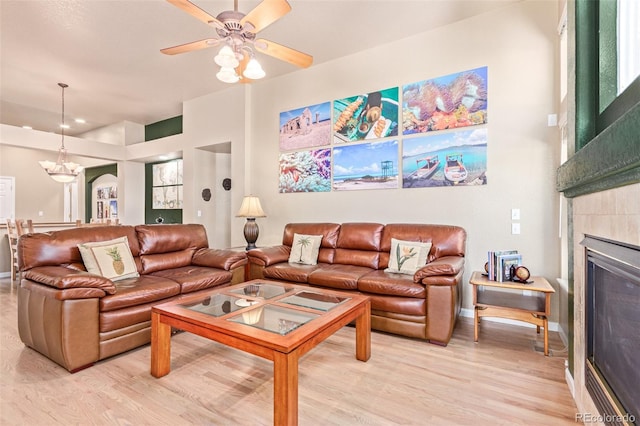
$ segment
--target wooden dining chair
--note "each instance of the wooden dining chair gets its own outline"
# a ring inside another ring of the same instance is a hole
[[[31,219],[23,220],[25,219],[16,219],[15,223],[18,235],[19,236],[20,236],[27,233],[34,233],[34,229],[33,222]]]
[[[6,219],[7,227],[7,235],[9,243],[10,260],[11,260],[10,268],[11,280],[14,281],[17,279],[19,269],[18,268],[17,243],[18,243],[19,235],[17,226],[17,222],[10,219]]]

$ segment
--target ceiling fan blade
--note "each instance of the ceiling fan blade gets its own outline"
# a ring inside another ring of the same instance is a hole
[[[167,0],[168,2],[206,24],[211,24],[217,26],[215,27],[224,28],[224,24],[214,17],[194,4],[187,0]]]
[[[302,68],[307,68],[312,64],[313,60],[312,56],[296,50],[265,39],[256,39],[253,46],[259,51],[266,54],[281,60],[285,61]]]
[[[259,4],[245,16],[241,19],[240,23],[244,26],[249,22],[253,28],[253,29],[248,30],[254,34],[262,30],[286,14],[291,10],[291,7],[286,0],[264,0]]]
[[[222,40],[210,38],[171,47],[167,48],[161,49],[161,52],[168,55],[172,55],[184,53],[202,49],[214,46],[218,44]]]

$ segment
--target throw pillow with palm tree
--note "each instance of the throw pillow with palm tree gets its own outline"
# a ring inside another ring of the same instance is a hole
[[[299,262],[302,263],[303,259],[303,250],[310,245],[311,245],[311,240],[309,236],[303,236],[298,239],[297,243],[300,247],[300,253]]]

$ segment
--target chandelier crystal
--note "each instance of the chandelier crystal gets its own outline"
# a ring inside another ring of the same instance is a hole
[[[58,157],[55,163],[49,160],[39,161],[40,165],[55,182],[65,183],[72,182],[82,171],[85,168],[76,163],[71,162],[67,160],[67,151],[64,144],[64,130],[69,127],[65,125],[64,104],[64,90],[69,86],[64,83],[57,83],[62,89],[62,124],[60,125],[61,129],[61,146],[58,153]]]

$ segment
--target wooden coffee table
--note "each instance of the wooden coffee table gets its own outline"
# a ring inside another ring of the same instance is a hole
[[[171,327],[180,329],[273,361],[274,365],[274,425],[296,425],[298,421],[298,359],[342,327],[356,320],[356,359],[366,362],[370,357],[371,348],[370,325],[370,301],[367,296],[263,280],[253,280],[195,296],[154,306],[152,310],[151,359],[151,374],[155,377],[162,377],[170,372]]]

